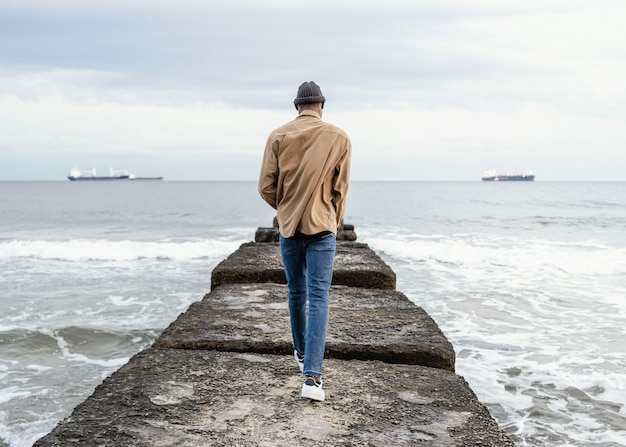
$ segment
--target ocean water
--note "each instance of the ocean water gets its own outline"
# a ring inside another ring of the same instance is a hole
[[[488,183],[478,182],[352,182],[345,221],[355,225],[359,241],[368,243],[397,272],[397,288],[436,319],[457,352],[457,373],[463,376],[500,425],[521,446],[626,446],[626,183]],[[54,427],[104,379],[140,350],[146,348],[171,321],[210,290],[210,271],[242,243],[253,240],[256,227],[270,225],[274,214],[258,197],[255,182],[164,182],[97,183],[55,182],[0,182],[0,446],[27,447]]]

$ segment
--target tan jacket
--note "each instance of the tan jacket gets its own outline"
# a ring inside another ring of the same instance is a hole
[[[267,140],[258,185],[259,192],[264,200],[271,206],[276,209],[280,232],[283,237],[293,237],[297,231],[310,236],[325,231],[337,232],[343,218],[349,181],[351,150],[351,143],[347,134],[336,126],[323,122],[318,114],[310,110],[303,110],[297,118],[273,131]]]

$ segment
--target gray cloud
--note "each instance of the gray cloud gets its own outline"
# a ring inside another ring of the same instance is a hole
[[[453,10],[405,3],[397,6],[380,3],[339,3],[301,4],[234,1],[195,3],[191,2],[132,5],[115,4],[107,9],[100,3],[89,9],[52,9],[27,3],[23,6],[0,7],[2,38],[0,57],[5,66],[30,71],[62,68],[112,72],[109,88],[141,94],[156,101],[205,102],[220,101],[240,106],[284,107],[285,97],[290,97],[300,81],[314,79],[336,91],[333,99],[345,107],[407,101],[428,102],[430,93],[442,82],[504,74],[517,68],[493,61],[451,52],[442,54],[437,39],[461,37],[456,20],[478,12],[457,8]],[[101,77],[93,82],[104,82]]]

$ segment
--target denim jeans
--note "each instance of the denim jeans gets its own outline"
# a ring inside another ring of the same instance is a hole
[[[336,244],[336,235],[328,234],[316,239],[306,240],[287,239],[280,236],[280,246],[288,288],[288,299],[291,327],[294,347],[299,353],[304,354],[304,375],[321,376],[329,317],[329,289],[331,284]],[[308,317],[307,314],[307,297],[308,299]]]

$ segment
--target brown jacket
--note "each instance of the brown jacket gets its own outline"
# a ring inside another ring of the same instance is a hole
[[[323,122],[318,114],[310,110],[303,110],[296,119],[271,132],[266,144],[258,186],[259,193],[268,204],[276,209],[280,232],[283,237],[293,237],[297,231],[310,236],[325,231],[337,232],[343,218],[349,181],[351,150],[351,143],[347,134],[336,126]]]

